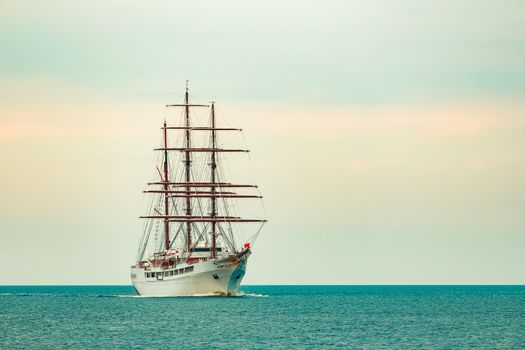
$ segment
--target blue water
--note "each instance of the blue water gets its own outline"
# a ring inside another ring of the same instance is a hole
[[[344,348],[369,349],[525,349],[525,286],[243,286],[244,297],[204,297],[148,298],[136,297],[131,286],[53,286],[31,287],[0,286],[0,349],[26,348],[69,349],[93,348],[178,349],[340,349]]]

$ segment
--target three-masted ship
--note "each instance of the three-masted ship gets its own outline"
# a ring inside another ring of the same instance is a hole
[[[162,127],[162,146],[154,150],[160,152],[155,181],[148,183],[150,189],[144,191],[150,198],[148,214],[141,217],[145,222],[139,245],[136,262],[131,268],[131,281],[138,294],[146,296],[232,295],[236,294],[243,278],[254,241],[266,220],[260,217],[248,217],[236,215],[238,201],[262,198],[256,185],[231,183],[226,180],[227,171],[222,167],[222,154],[249,152],[245,149],[223,147],[219,142],[221,133],[242,132],[242,129],[217,126],[215,103],[205,104],[191,104],[187,85],[183,103],[166,105],[170,107],[182,108],[181,123],[177,125],[168,125],[165,120]],[[192,113],[197,108],[209,110],[209,123],[202,125],[192,125]],[[255,223],[247,237],[245,223]],[[208,143],[199,145],[197,138],[200,134],[201,143]]]

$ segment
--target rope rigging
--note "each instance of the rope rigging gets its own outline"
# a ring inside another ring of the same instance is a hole
[[[155,177],[160,179],[158,185],[162,184],[166,190],[162,193],[152,193],[160,191],[151,191],[147,211],[150,218],[144,224],[137,253],[137,260],[143,260],[149,255],[167,250],[176,250],[180,252],[187,252],[189,257],[193,248],[203,244],[210,247],[210,239],[215,231],[216,247],[226,246],[227,250],[236,252],[243,247],[237,246],[236,239],[253,244],[265,223],[260,224],[257,230],[248,235],[245,226],[229,218],[243,218],[250,211],[241,210],[238,198],[252,198],[256,196],[228,196],[222,193],[232,193],[237,195],[236,189],[243,190],[242,185],[232,189],[226,169],[228,158],[225,153],[209,151],[215,149],[246,149],[245,135],[241,131],[243,147],[239,147],[236,143],[223,137],[223,132],[219,138],[215,134],[215,119],[207,118],[208,122],[192,109],[191,120],[189,114],[190,98],[186,91],[184,105],[169,105],[173,106],[182,106],[179,121],[184,127],[171,129],[164,148],[173,147],[166,155],[168,178],[164,178],[160,166],[156,166]],[[161,220],[156,220],[154,216],[162,216],[166,222],[170,221],[171,225],[166,224],[167,232],[165,241],[160,233]],[[244,220],[248,222],[259,221],[266,215],[263,203],[260,199],[263,215],[249,214],[257,220]],[[210,145],[206,152],[196,152],[190,147],[206,147]],[[192,196],[191,193],[210,193],[219,195],[207,196]],[[251,158],[248,152],[251,173],[255,179]],[[187,217],[187,220],[169,220],[170,217]],[[222,126],[216,130],[242,130]],[[158,155],[156,163],[162,165],[163,158]],[[168,191],[178,191],[176,195],[168,195]],[[195,127],[190,139],[190,125]],[[217,184],[208,188],[204,185],[209,183]],[[208,219],[218,217],[217,221]],[[260,197],[260,191],[257,187],[257,192]],[[194,105],[201,107],[208,105]],[[163,208],[167,208],[165,215]],[[168,127],[162,131],[167,132]]]

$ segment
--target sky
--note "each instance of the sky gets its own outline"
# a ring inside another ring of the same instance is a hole
[[[244,284],[525,284],[525,29],[525,1],[422,1],[160,1],[0,1],[0,257],[0,284],[129,284],[129,268],[135,257],[143,207],[142,190],[151,178],[159,127],[167,114],[164,104],[180,101],[188,78],[193,102],[218,101],[217,111],[245,130],[256,180],[264,197],[268,221],[256,242]]]

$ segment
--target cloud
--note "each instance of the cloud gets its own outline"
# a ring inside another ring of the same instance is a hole
[[[98,2],[82,5],[61,1],[52,1],[44,6],[34,1],[5,4],[0,35],[0,73],[6,77],[22,78],[42,75],[101,90],[138,96],[175,90],[174,86],[186,78],[203,83],[204,96],[215,94],[220,99],[296,101],[304,104],[371,105],[391,104],[397,101],[440,103],[444,101],[460,102],[466,98],[506,97],[523,100],[525,79],[523,60],[523,4],[517,1],[501,3],[472,1],[416,2],[407,0],[394,3],[384,0],[367,3],[360,1],[332,1],[328,7],[323,1],[278,3],[274,1],[261,3],[235,1],[227,4],[207,1],[196,4],[161,1],[147,6]]]

